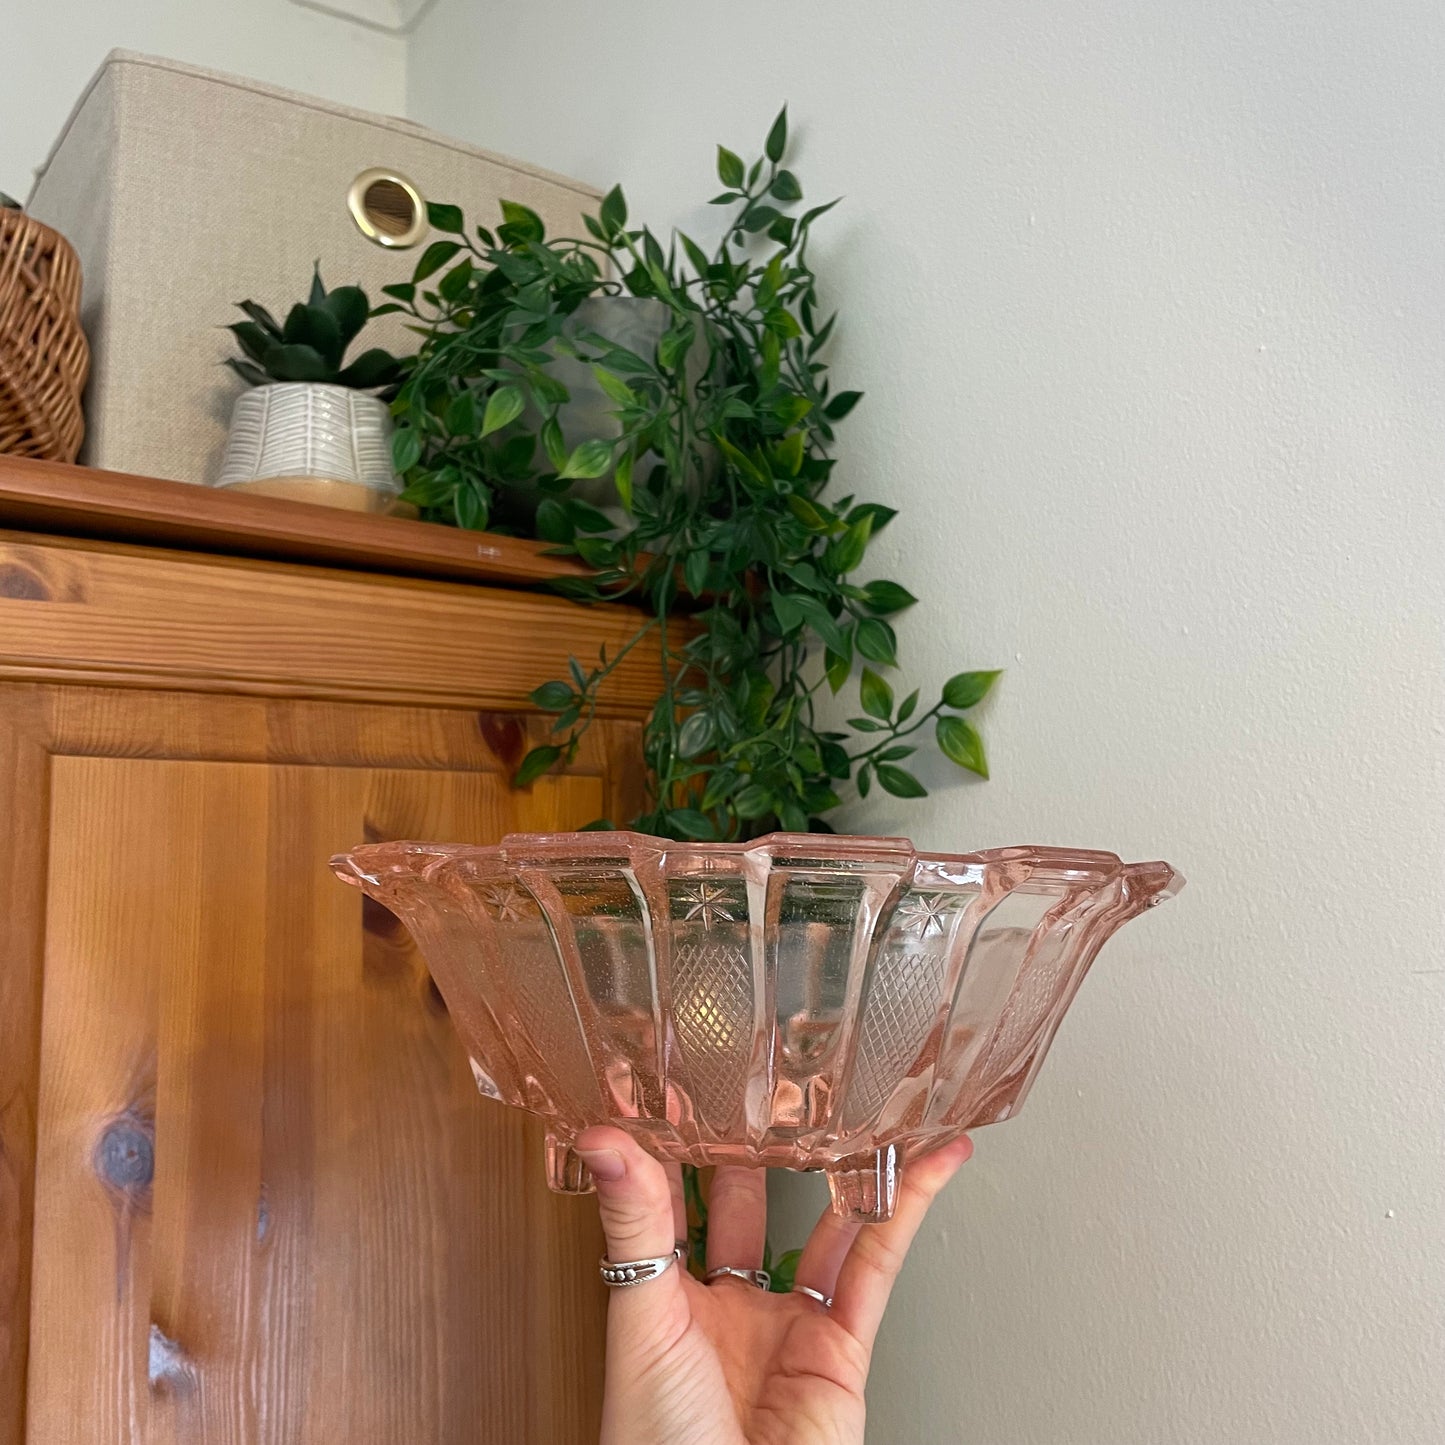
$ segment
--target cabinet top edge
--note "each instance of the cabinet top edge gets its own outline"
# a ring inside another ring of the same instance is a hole
[[[0,456],[0,526],[11,529],[343,569],[369,573],[521,588],[536,587],[554,578],[586,575],[586,569],[571,559],[545,555],[546,543],[398,518],[352,512],[162,479],[10,456]]]

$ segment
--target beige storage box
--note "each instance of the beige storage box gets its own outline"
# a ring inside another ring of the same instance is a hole
[[[599,193],[584,185],[449,139],[408,123],[161,59],[118,51],[109,56],[79,102],[37,180],[27,210],[68,237],[80,255],[84,279],[82,317],[93,352],[82,461],[100,467],[204,484],[215,481],[232,405],[243,384],[220,362],[232,352],[232,337],[220,328],[241,317],[231,303],[251,297],[279,314],[304,295],[317,257],[328,287],[359,282],[377,304],[382,284],[409,279],[419,249],[385,249],[362,236],[347,203],[357,175],[372,168],[400,173],[427,199],[461,204],[471,225],[496,223],[500,198],[522,202],[541,214],[550,233],[581,234],[581,213],[595,209]],[[405,353],[416,341],[393,315],[367,329],[356,348],[375,343]],[[395,232],[406,222],[380,207],[376,219]]]

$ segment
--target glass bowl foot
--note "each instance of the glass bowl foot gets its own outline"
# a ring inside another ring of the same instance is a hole
[[[548,1186],[555,1192],[578,1195],[592,1193],[595,1187],[590,1171],[576,1151],[571,1139],[549,1131],[545,1140],[545,1155]]]
[[[846,1219],[866,1223],[884,1223],[893,1216],[902,1172],[901,1156],[896,1145],[888,1145],[876,1151],[850,1156],[828,1167],[826,1171],[834,1211]]]

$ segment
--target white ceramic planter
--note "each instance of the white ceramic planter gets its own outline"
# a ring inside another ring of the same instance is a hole
[[[275,383],[245,391],[236,400],[218,485],[357,510],[388,511],[402,488],[391,464],[391,418],[386,404],[370,394],[323,383]]]

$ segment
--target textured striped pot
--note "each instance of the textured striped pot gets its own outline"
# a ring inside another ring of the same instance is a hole
[[[303,499],[351,507],[384,510],[402,489],[391,465],[391,420],[387,405],[374,396],[340,386],[318,383],[276,383],[244,391],[236,400],[218,487],[238,486],[275,495],[294,494]]]

